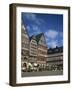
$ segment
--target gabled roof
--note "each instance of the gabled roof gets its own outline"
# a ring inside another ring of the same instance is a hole
[[[21,32],[24,33],[24,30],[26,31],[27,34],[29,39],[29,34],[27,30],[25,24],[23,24],[23,22],[21,22],[21,28],[24,27],[23,29],[21,29]],[[25,28],[25,29],[24,29]]]
[[[53,48],[48,49],[48,54],[62,53],[63,51],[63,46],[59,47]]]
[[[37,35],[36,34],[36,39],[37,43],[38,43],[42,35],[43,35],[45,34],[41,33]]]
[[[30,38],[30,42],[32,39],[36,40],[36,38],[33,34]]]

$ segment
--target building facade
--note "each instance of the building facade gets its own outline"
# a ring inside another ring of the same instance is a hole
[[[37,43],[36,38],[33,34],[30,38],[30,44],[29,57],[29,61],[32,65],[33,64],[37,62]]]
[[[46,69],[51,70],[63,70],[63,47],[59,47],[47,49],[49,48],[47,47],[45,38],[44,33],[41,33],[35,36],[33,34],[30,38],[29,36],[26,29],[24,25],[22,23],[21,28],[21,68],[24,72],[24,67],[26,71],[27,69],[25,67],[31,66],[31,70],[34,64],[36,65],[37,63],[37,68],[40,68],[40,66],[42,70],[45,69],[43,70],[48,70]]]
[[[30,62],[29,61],[29,37],[24,25],[22,23],[21,26],[21,68],[22,70],[25,66],[26,68],[26,63]]]
[[[55,47],[57,48],[52,48],[48,49],[48,53],[47,64],[49,70],[63,70],[63,47]]]
[[[38,66],[45,67],[46,65],[47,53],[47,47],[45,37],[43,33],[41,33],[36,36],[36,37],[38,48],[37,63],[38,64],[40,65]]]

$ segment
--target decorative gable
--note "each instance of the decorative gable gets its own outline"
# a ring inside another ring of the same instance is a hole
[[[39,44],[44,45],[42,46],[46,46],[46,41],[44,35],[45,34],[41,35],[39,42]]]
[[[21,28],[23,37],[24,35],[26,38],[30,38],[29,37],[24,25],[22,23]]]

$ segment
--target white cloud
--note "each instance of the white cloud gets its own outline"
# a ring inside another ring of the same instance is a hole
[[[26,16],[25,17],[30,20],[36,20],[36,15],[31,13],[32,14],[28,13],[24,15]]]
[[[29,26],[31,25],[27,25],[27,27],[26,27],[29,32],[30,32],[30,36],[34,34],[35,35],[41,33],[40,27],[38,25],[34,25],[33,23],[33,25]]]
[[[37,17],[36,14],[30,13],[26,13],[25,16],[27,19],[33,21],[35,24],[40,25],[41,25],[42,22],[44,24],[45,23],[44,20]]]
[[[49,38],[45,37],[46,38],[46,42],[49,42],[51,40]]]
[[[52,42],[48,42],[48,45],[53,48],[55,48],[57,45],[58,47],[58,45],[57,41],[50,41]]]
[[[34,31],[39,30],[39,27],[36,25],[32,25],[32,27]]]
[[[63,32],[60,32],[59,36],[60,34],[60,37],[63,37]]]
[[[35,21],[37,25],[45,24],[45,21],[42,19],[38,18],[37,17]]]
[[[41,31],[39,27],[40,26],[34,25],[32,25],[33,33],[39,34],[40,32],[41,34]]]
[[[30,26],[27,25],[26,29],[27,27],[27,31],[28,29],[30,32],[30,29],[31,31]]]
[[[53,30],[48,30],[45,34],[47,38],[49,38],[53,39],[57,37],[58,33],[57,31]]]

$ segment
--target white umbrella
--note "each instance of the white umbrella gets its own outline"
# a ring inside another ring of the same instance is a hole
[[[37,63],[34,63],[34,66],[37,66]]]
[[[31,63],[28,63],[28,66],[33,67]]]

